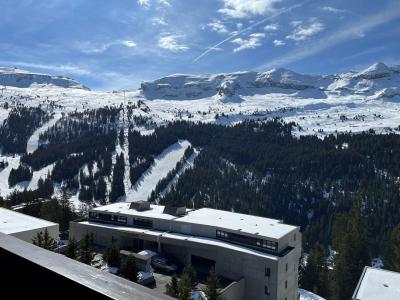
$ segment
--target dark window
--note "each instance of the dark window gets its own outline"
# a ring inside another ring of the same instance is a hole
[[[134,227],[135,226],[147,228],[151,228],[153,227],[153,223],[152,220],[147,219],[143,219],[135,218],[133,222]]]
[[[112,217],[112,221],[117,223],[126,224],[127,222],[127,217],[125,216],[113,215]]]
[[[287,280],[285,280],[285,289],[287,289],[288,283],[287,285]]]
[[[100,213],[98,215],[98,219],[102,220],[103,221],[111,221],[112,219],[112,215],[108,214],[104,214]]]
[[[269,289],[268,286],[265,286],[265,292],[264,290],[265,294],[266,295],[270,295]]]
[[[271,271],[270,273],[270,268],[266,267],[265,270],[265,276],[270,277]]]
[[[228,240],[239,244],[250,245],[248,246],[258,247],[274,251],[274,252],[278,250],[278,243],[272,241],[260,239],[248,236],[246,236],[234,233],[229,233],[224,231],[218,230],[216,230],[216,237],[222,239]]]

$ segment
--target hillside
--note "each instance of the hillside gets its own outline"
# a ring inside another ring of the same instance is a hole
[[[400,221],[395,213],[399,208],[398,194],[389,192],[398,190],[400,127],[399,69],[378,63],[360,72],[323,76],[298,74],[290,70],[276,69],[262,73],[248,72],[212,75],[173,75],[151,82],[144,82],[140,90],[128,92],[104,92],[90,91],[75,81],[63,78],[60,84],[52,76],[31,74],[25,71],[2,69],[3,73],[12,74],[15,80],[0,78],[2,89],[0,99],[0,200],[3,205],[12,206],[66,193],[75,210],[116,201],[150,200],[159,203],[177,203],[197,207],[207,206],[276,218],[301,226],[304,230],[306,247],[318,240],[325,244],[331,243],[332,220],[336,214],[348,211],[356,195],[363,196],[369,231],[379,237],[371,241],[375,246],[374,255],[380,255],[390,227]]]

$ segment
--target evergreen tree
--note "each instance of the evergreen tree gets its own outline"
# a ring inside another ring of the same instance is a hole
[[[187,273],[183,273],[179,281],[178,285],[178,289],[179,293],[178,298],[180,300],[190,300],[191,296],[191,281]]]
[[[77,259],[78,249],[78,247],[76,239],[74,237],[71,239],[69,239],[69,242],[65,252],[65,256],[66,256],[72,259]]]
[[[303,266],[300,275],[300,279],[299,283],[301,287],[323,297],[327,297],[328,285],[328,269],[326,261],[326,254],[323,249],[321,245],[315,244],[311,249],[307,260],[307,264]]]
[[[390,271],[400,272],[400,224],[399,224],[392,230],[388,244],[384,259],[384,263],[385,269],[392,270]]]
[[[57,243],[55,239],[54,239],[50,236],[48,231],[46,227],[44,233],[41,231],[34,237],[32,241],[34,245],[38,246],[47,250],[54,251],[55,251],[57,247]]]
[[[174,273],[171,278],[171,280],[166,286],[166,294],[174,298],[178,298],[179,297],[179,293],[178,280],[176,274]]]
[[[219,289],[220,285],[218,277],[214,269],[215,268],[211,268],[208,275],[207,280],[206,287],[204,291],[208,300],[220,300],[223,298],[222,297],[218,289]]]
[[[94,257],[95,252],[94,254],[93,238],[93,234],[91,234],[87,233],[84,238],[82,245],[79,250],[79,261],[80,261],[86,264],[90,265]]]
[[[115,242],[112,242],[110,246],[106,248],[105,252],[103,255],[103,259],[107,262],[108,266],[113,267],[117,267],[117,269],[120,265],[121,259],[120,254],[120,250],[118,246]]]
[[[358,196],[354,201],[350,214],[345,219],[341,218],[340,221],[345,223],[345,225],[335,226],[338,228],[343,228],[344,232],[340,232],[342,237],[337,239],[338,244],[334,245],[335,249],[338,253],[335,257],[335,261],[334,276],[331,287],[332,299],[337,300],[350,299],[359,279],[364,267],[370,263],[368,240],[364,222],[361,215],[360,202]],[[337,238],[340,233],[336,233]]]
[[[198,282],[197,281],[197,275],[195,270],[191,264],[187,264],[189,265],[186,265],[183,271],[183,274],[186,274],[187,276],[190,280],[191,285],[191,289],[194,290],[196,287]]]
[[[138,270],[135,257],[133,255],[129,255],[129,256],[123,259],[121,265],[120,269],[120,273],[126,278],[134,282],[137,282],[138,278]]]

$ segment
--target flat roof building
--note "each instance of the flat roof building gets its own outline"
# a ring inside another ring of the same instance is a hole
[[[93,233],[95,243],[106,247],[113,241],[118,242],[121,248],[137,251],[145,249],[154,249],[161,253],[171,256],[182,265],[191,263],[199,273],[207,273],[210,267],[214,267],[217,273],[221,276],[236,282],[241,282],[240,286],[234,294],[236,298],[231,295],[226,299],[261,299],[298,300],[298,266],[301,253],[301,235],[298,227],[285,224],[278,220],[213,209],[205,208],[190,210],[180,207],[168,207],[157,205],[122,203],[116,203],[89,210],[89,220],[80,222],[72,222],[70,228],[70,235],[79,240],[88,232]]]
[[[390,271],[371,267],[365,267],[355,291],[353,295],[353,300],[379,300],[400,299],[400,273]]]
[[[58,240],[59,234],[59,224],[51,222],[24,214],[16,212],[15,211],[3,208],[0,208],[0,232],[16,237],[27,242],[32,243],[33,238],[41,231],[43,232],[47,229],[51,237]]]

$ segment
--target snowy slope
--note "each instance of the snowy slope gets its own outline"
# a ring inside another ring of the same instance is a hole
[[[293,133],[297,135],[317,135],[321,137],[339,132],[359,132],[373,129],[378,133],[399,133],[400,117],[400,66],[390,67],[378,62],[362,71],[330,75],[306,75],[279,68],[264,72],[242,72],[202,75],[188,75],[178,74],[165,77],[151,82],[144,82],[139,90],[127,92],[118,91],[108,92],[90,91],[77,82],[69,78],[31,73],[11,68],[0,68],[0,124],[6,119],[13,108],[20,104],[33,107],[39,106],[54,116],[52,119],[34,132],[27,144],[28,153],[36,151],[39,141],[39,135],[57,122],[62,116],[72,112],[109,106],[125,106],[140,103],[144,104],[133,110],[134,115],[147,117],[158,126],[174,120],[183,120],[231,125],[246,120],[264,120],[279,117],[288,122],[293,121],[301,127]],[[123,152],[126,160],[125,187],[128,201],[146,199],[159,180],[172,170],[188,145],[186,141],[172,147],[156,159],[156,164],[144,174],[137,186],[131,187],[129,179],[128,151],[126,143],[123,147],[117,146],[117,153]],[[6,157],[10,164],[7,168],[0,172],[0,195],[5,196],[12,192],[8,187],[8,176],[12,167],[18,167],[19,157]],[[19,184],[15,189],[36,188],[38,178],[45,176],[49,168],[34,173],[33,181]],[[145,134],[153,133],[153,127],[134,128]],[[127,133],[128,122],[117,125]],[[10,107],[6,110],[5,103]]]
[[[51,127],[61,118],[61,114],[55,114],[52,119],[37,129],[29,139],[27,143],[27,153],[33,153],[39,146],[39,140],[40,134],[44,133],[46,131]]]
[[[135,201],[143,200],[147,200],[151,193],[157,185],[158,181],[167,176],[168,172],[175,168],[176,164],[183,156],[185,151],[191,144],[187,141],[180,141],[170,146],[166,149],[159,155],[155,158],[154,163],[142,176],[138,181],[128,192],[126,196],[126,201],[130,202]]]

